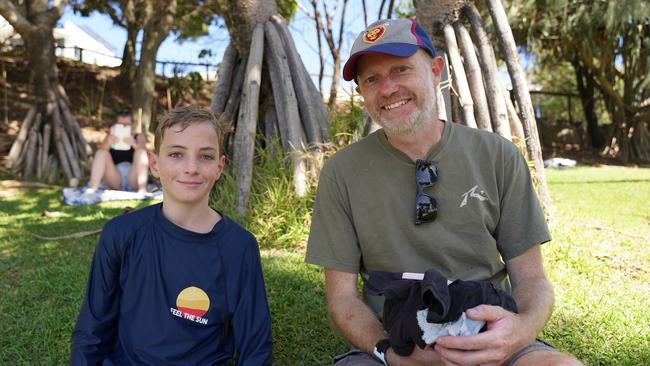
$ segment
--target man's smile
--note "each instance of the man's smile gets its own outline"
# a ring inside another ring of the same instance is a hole
[[[408,99],[403,99],[398,101],[381,107],[384,110],[389,110],[402,106],[406,104],[410,101],[410,98],[406,98]]]

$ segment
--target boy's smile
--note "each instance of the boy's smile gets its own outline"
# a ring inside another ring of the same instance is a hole
[[[165,132],[158,154],[152,154],[151,170],[153,175],[160,179],[164,189],[164,200],[166,205],[197,205],[203,203],[207,205],[208,195],[214,184],[219,178],[223,170],[225,157],[220,154],[217,134],[212,126],[206,123],[189,124],[184,130],[178,125],[171,128]]]

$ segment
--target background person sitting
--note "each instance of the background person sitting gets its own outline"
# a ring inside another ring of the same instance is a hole
[[[118,114],[116,122],[111,128],[109,133],[100,145],[95,154],[92,164],[90,178],[87,191],[94,192],[103,184],[102,188],[127,191],[136,191],[143,194],[147,192],[148,168],[148,160],[145,134],[140,133],[132,134],[132,119],[130,111],[124,110]]]

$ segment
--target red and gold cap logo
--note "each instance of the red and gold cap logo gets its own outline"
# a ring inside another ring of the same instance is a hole
[[[382,37],[385,33],[386,29],[385,25],[382,24],[372,28],[367,31],[362,38],[364,42],[369,43],[374,43],[381,39]]]

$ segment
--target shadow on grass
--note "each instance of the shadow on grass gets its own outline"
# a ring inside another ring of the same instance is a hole
[[[99,230],[107,220],[122,213],[126,205],[149,205],[145,202],[73,207],[63,205],[61,191],[49,189],[30,189],[0,202],[0,324],[0,365],[59,365],[68,363],[69,353],[69,337],[75,322],[83,295],[92,256],[99,234],[61,240],[42,240],[29,233],[49,237],[57,237],[83,231]],[[64,215],[55,218],[40,216],[43,211],[59,211]]]
[[[327,316],[324,292],[322,271],[316,267],[304,263],[300,254],[281,257],[263,258],[264,271],[267,292],[272,315],[273,329],[274,364],[281,365],[331,365],[331,361],[334,356],[347,351],[349,347],[343,340],[331,327]]]

